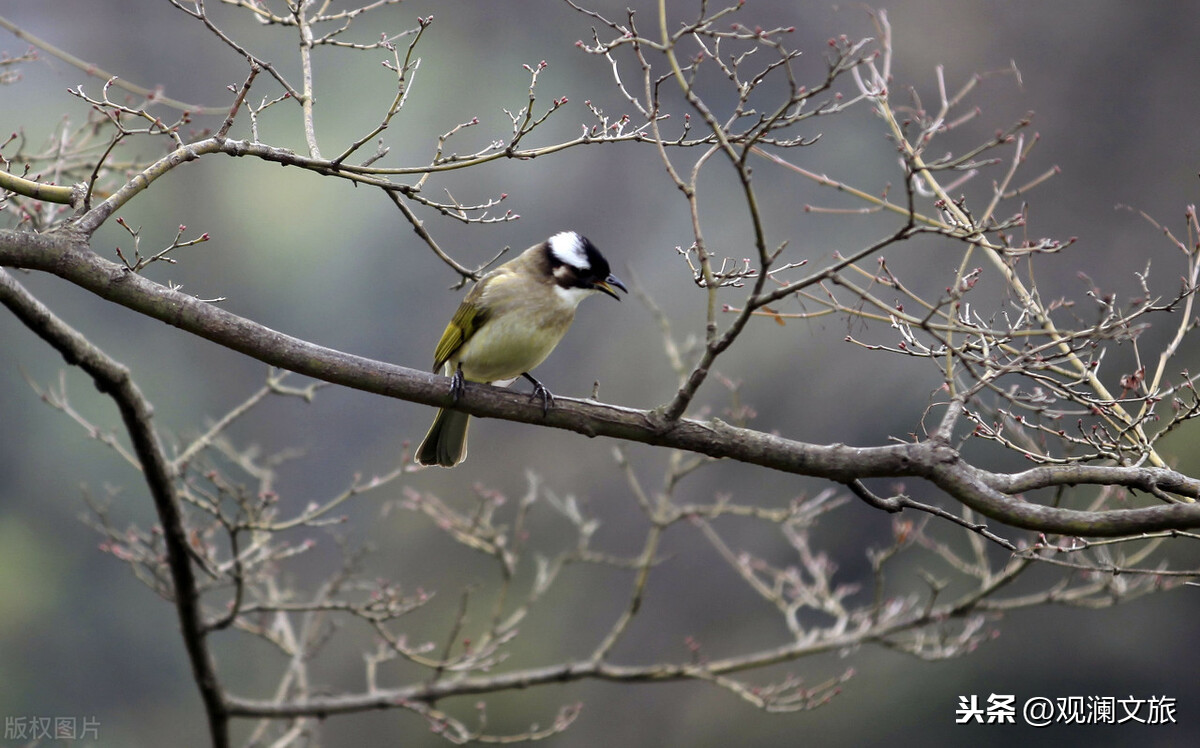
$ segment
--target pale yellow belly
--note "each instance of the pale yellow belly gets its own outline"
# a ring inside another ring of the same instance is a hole
[[[544,318],[531,325],[528,320],[517,322],[498,320],[489,321],[468,340],[450,360],[451,370],[461,364],[464,376],[468,381],[489,382],[512,379],[535,368],[546,358],[562,338],[570,324],[572,315],[559,315],[566,318],[559,324],[548,324]]]

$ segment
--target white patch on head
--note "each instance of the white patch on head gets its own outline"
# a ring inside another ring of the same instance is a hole
[[[579,269],[588,269],[590,266],[585,249],[583,237],[573,230],[556,234],[548,239],[549,248],[556,258],[563,263]]]

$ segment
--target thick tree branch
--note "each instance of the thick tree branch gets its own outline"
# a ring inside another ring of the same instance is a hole
[[[113,398],[128,431],[162,526],[175,603],[186,648],[191,662],[193,674],[205,706],[214,748],[229,746],[228,717],[213,661],[207,648],[199,592],[190,559],[187,533],[176,488],[176,477],[171,461],[167,459],[151,422],[152,408],[132,379],[128,369],[108,356],[56,316],[22,287],[10,273],[0,268],[0,301],[28,327],[60,353],[69,364],[80,367],[91,377],[99,391]]]
[[[874,447],[808,444],[714,420],[666,420],[656,413],[561,397],[547,414],[524,396],[499,388],[469,384],[463,397],[452,404],[447,378],[318,346],[265,327],[171,288],[162,286],[92,253],[82,235],[61,232],[44,235],[0,230],[0,264],[53,273],[104,298],[274,366],[336,384],[427,405],[458,408],[473,415],[555,427],[590,436],[602,436],[657,445],[740,461],[795,474],[823,478],[843,484],[870,478],[920,477],[983,515],[1009,525],[1042,532],[1080,536],[1121,536],[1162,530],[1200,527],[1200,504],[1187,503],[1105,511],[1080,511],[1025,502],[1015,494],[1049,486],[1088,482],[1121,486],[1153,492],[1168,491],[1194,501],[1200,494],[1200,481],[1164,468],[1077,466],[1047,466],[1013,476],[985,471],[966,463],[954,449],[939,440]]]

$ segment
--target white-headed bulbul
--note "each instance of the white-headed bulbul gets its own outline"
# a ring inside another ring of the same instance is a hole
[[[548,408],[553,396],[529,373],[554,350],[572,323],[577,305],[585,298],[599,291],[620,300],[615,289],[628,290],[611,272],[607,261],[590,241],[574,231],[558,233],[483,276],[467,294],[447,326],[434,352],[434,369],[452,377],[452,393],[455,401],[462,392],[464,381],[507,384],[522,375],[535,385],[533,396],[542,398],[544,408]],[[415,455],[419,464],[452,467],[465,459],[469,415],[457,410],[440,409]]]

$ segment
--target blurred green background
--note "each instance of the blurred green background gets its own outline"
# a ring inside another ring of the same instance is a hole
[[[842,694],[815,712],[764,716],[729,693],[698,683],[626,686],[591,681],[490,698],[489,726],[499,732],[550,722],[561,704],[584,702],[578,724],[552,743],[576,746],[971,744],[1187,744],[1200,739],[1194,590],[1184,588],[1106,611],[1038,608],[999,621],[1001,636],[965,658],[931,664],[873,647],[795,662],[752,679],[797,672],[814,684],[853,668]],[[915,86],[932,106],[938,64],[953,89],[977,73],[1018,65],[1023,83],[991,78],[969,103],[983,109],[967,135],[979,141],[1031,110],[1040,138],[1027,177],[1057,164],[1063,173],[1030,197],[1031,236],[1079,237],[1078,246],[1043,265],[1043,296],[1082,295],[1081,270],[1106,289],[1130,290],[1149,259],[1167,291],[1180,271],[1163,239],[1120,203],[1143,209],[1181,233],[1184,206],[1196,200],[1199,17],[1185,3],[901,1],[886,4],[894,30],[896,86]],[[5,313],[0,335],[0,716],[95,717],[101,745],[203,745],[203,718],[171,610],[96,546],[99,538],[80,521],[84,493],[112,497],[117,524],[154,522],[138,476],[70,420],[42,404],[26,382],[56,383],[64,362]],[[353,353],[423,369],[459,294],[450,275],[381,193],[247,159],[210,157],[176,170],[120,212],[149,248],[167,245],[181,223],[213,238],[147,273],[282,332]],[[591,100],[622,114],[606,63],[575,48],[593,21],[553,0],[406,2],[359,21],[354,39],[367,42],[434,14],[408,105],[385,134],[393,163],[423,163],[437,134],[478,116],[452,147],[467,152],[509,132],[505,113],[525,104],[529,75],[521,66],[546,60],[537,106],[563,95],[571,100],[533,144],[574,136]],[[424,214],[436,239],[467,265],[571,227],[592,238],[623,278],[634,277],[662,304],[680,336],[702,334],[704,301],[673,248],[691,242],[687,208],[648,148],[597,146],[432,180],[425,192],[477,203],[502,192],[519,221],[481,228]],[[485,420],[474,425],[470,460],[455,471],[424,471],[349,505],[342,535],[378,546],[368,568],[405,586],[440,592],[433,606],[413,620],[413,638],[439,638],[465,584],[494,583],[495,570],[438,534],[424,516],[384,509],[408,486],[466,506],[477,483],[519,498],[532,471],[556,494],[574,494],[602,524],[593,546],[618,555],[640,551],[644,522],[603,440]],[[742,397],[759,411],[755,426],[801,440],[871,445],[917,430],[937,373],[918,362],[879,357],[843,343],[846,323],[759,323],[720,364],[721,374],[743,382]],[[25,1],[0,4],[1,15],[91,63],[184,101],[223,105],[246,74],[244,61],[165,1]],[[89,296],[56,278],[19,274],[20,281],[111,355],[130,366],[164,430],[187,437],[249,395],[266,375],[263,365]],[[312,402],[269,401],[231,430],[235,439],[271,452],[299,446],[307,455],[281,469],[279,489],[286,510],[333,496],[359,475],[385,474],[428,425],[430,409],[329,387]],[[644,610],[613,658],[624,663],[685,659],[690,634],[715,658],[786,640],[783,624],[691,530],[678,526],[664,540],[669,562],[653,574]],[[593,300],[537,376],[559,395],[586,396],[599,379],[601,400],[644,409],[668,401],[676,385],[650,313],[632,297],[622,304]],[[572,568],[524,627],[510,666],[539,665],[586,654],[623,608],[630,580],[624,571]],[[959,694],[1037,696],[1174,696],[1179,724],[1171,726],[955,726]],[[873,242],[895,225],[886,219],[805,214],[797,206],[846,204],[762,164],[757,171],[773,242],[789,240],[789,259],[819,261]],[[319,138],[327,156],[371,128],[392,98],[392,74],[379,65],[381,53],[316,52]],[[882,127],[863,110],[809,126],[823,141],[791,158],[871,192],[900,177]],[[82,83],[94,95],[102,84],[45,55],[0,92],[0,134],[22,131],[37,144],[63,120],[82,121],[85,105],[64,92]],[[789,44],[806,51],[800,69],[819,74],[827,38],[874,33],[863,6],[752,0],[738,19],[747,26],[795,25]],[[702,504],[727,493],[742,502],[776,506],[826,485],[737,466],[719,466],[683,484],[679,498]],[[842,583],[866,580],[866,548],[887,543],[892,518],[853,504],[824,519],[814,541],[837,561]],[[442,744],[408,712],[330,718],[322,730],[326,746]],[[220,674],[241,695],[266,699],[282,664],[277,653],[238,634],[215,638]],[[710,246],[734,258],[750,255],[736,186],[718,165],[703,196]],[[298,80],[291,36],[218,10],[233,35]],[[332,691],[362,689],[361,632],[346,631],[315,670]],[[752,523],[722,524],[727,542],[783,564],[791,560],[786,544]],[[73,405],[98,425],[121,432],[116,410],[73,370],[64,375]],[[289,570],[302,587],[338,560],[330,534],[308,530],[291,539],[317,538],[318,549]],[[282,104],[264,114],[259,130],[265,142],[301,149],[294,108]],[[543,511],[532,528],[534,546],[552,552],[572,541],[565,522]],[[914,242],[931,283],[944,283],[958,259]],[[632,446],[633,464],[647,485],[657,487],[665,455]],[[107,225],[93,247],[108,258],[129,236]],[[1181,465],[1195,464],[1186,432],[1172,442]],[[711,381],[701,402],[720,409],[728,400]],[[19,55],[27,45],[3,32],[0,50]],[[615,17],[627,4],[605,0],[589,6]],[[643,28],[652,23],[652,3],[636,2]],[[446,706],[469,718],[472,699]],[[917,498],[941,501],[924,486],[913,486]],[[1147,345],[1170,334],[1166,327],[1148,332]],[[252,99],[272,89],[261,75]]]

